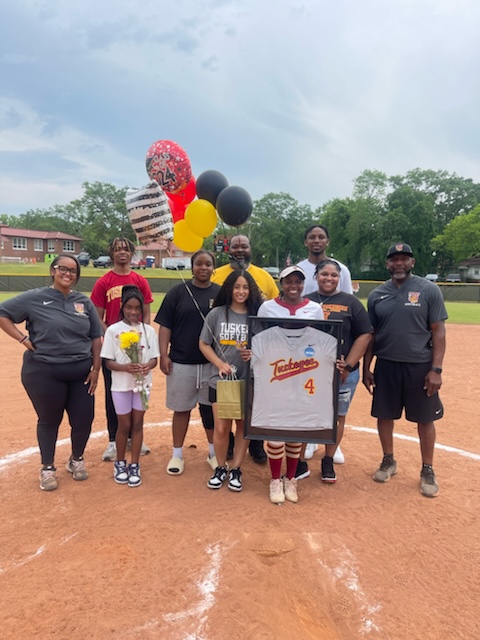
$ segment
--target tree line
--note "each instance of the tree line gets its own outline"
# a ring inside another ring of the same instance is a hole
[[[401,176],[388,176],[381,171],[367,170],[354,179],[351,197],[332,199],[316,209],[307,204],[300,204],[288,193],[268,193],[255,202],[252,216],[239,231],[250,237],[254,264],[283,267],[288,258],[294,263],[305,257],[303,234],[308,226],[320,222],[328,227],[332,241],[327,252],[348,265],[354,278],[382,279],[385,275],[384,265],[386,248],[396,241],[401,240],[411,245],[416,257],[416,273],[438,272],[444,274],[460,261],[480,252],[480,184],[445,171],[414,169]],[[83,196],[65,206],[57,205],[48,209],[34,209],[18,216],[0,214],[0,220],[13,227],[60,231],[81,237],[84,249],[93,256],[103,254],[112,237],[121,234],[136,240],[129,222],[125,202],[126,188],[118,188],[108,183],[87,183],[83,183]],[[237,232],[219,223],[216,233],[230,235]],[[213,237],[204,244],[213,250]]]

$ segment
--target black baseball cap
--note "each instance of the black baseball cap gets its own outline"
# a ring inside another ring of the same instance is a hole
[[[388,250],[387,254],[387,258],[397,254],[405,254],[413,257],[413,253],[411,247],[407,243],[400,242],[391,246]]]

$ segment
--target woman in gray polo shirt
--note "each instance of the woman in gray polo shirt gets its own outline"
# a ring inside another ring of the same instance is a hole
[[[25,348],[21,378],[24,386],[38,416],[37,435],[43,466],[40,473],[40,489],[50,492],[58,487],[54,459],[59,427],[66,410],[68,415],[71,428],[72,451],[66,466],[75,480],[85,480],[88,476],[83,458],[83,454],[90,434],[94,413],[94,397],[100,366],[100,354],[102,330],[96,309],[89,298],[71,288],[77,284],[80,276],[80,266],[77,259],[70,255],[61,254],[53,260],[50,269],[53,285],[27,291],[0,304],[0,328]],[[24,334],[15,325],[25,322],[28,334]]]

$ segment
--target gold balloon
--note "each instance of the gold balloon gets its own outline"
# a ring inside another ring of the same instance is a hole
[[[205,238],[212,234],[216,227],[217,223],[217,216],[215,208],[209,201],[202,199],[198,199],[189,204],[185,212],[185,219],[191,231],[197,235]]]
[[[173,243],[180,249],[188,253],[194,253],[202,247],[203,243],[203,238],[193,233],[185,220],[181,220],[175,223],[174,228]]]

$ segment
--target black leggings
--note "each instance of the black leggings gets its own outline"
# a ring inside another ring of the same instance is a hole
[[[108,433],[110,442],[115,442],[118,425],[118,419],[113,402],[111,390],[112,382],[112,371],[106,367],[105,359],[102,359],[102,368],[105,386],[105,403]]]
[[[212,430],[214,429],[214,423],[213,410],[210,405],[205,405],[199,404],[199,410],[203,425],[205,429]]]
[[[31,351],[25,351],[21,379],[24,386],[38,416],[37,435],[43,465],[53,465],[58,431],[66,409],[71,428],[72,456],[77,459],[83,455],[89,437],[94,416],[94,397],[88,394],[88,385],[84,384],[89,372],[91,364],[91,359],[63,364],[49,364],[35,360]]]

